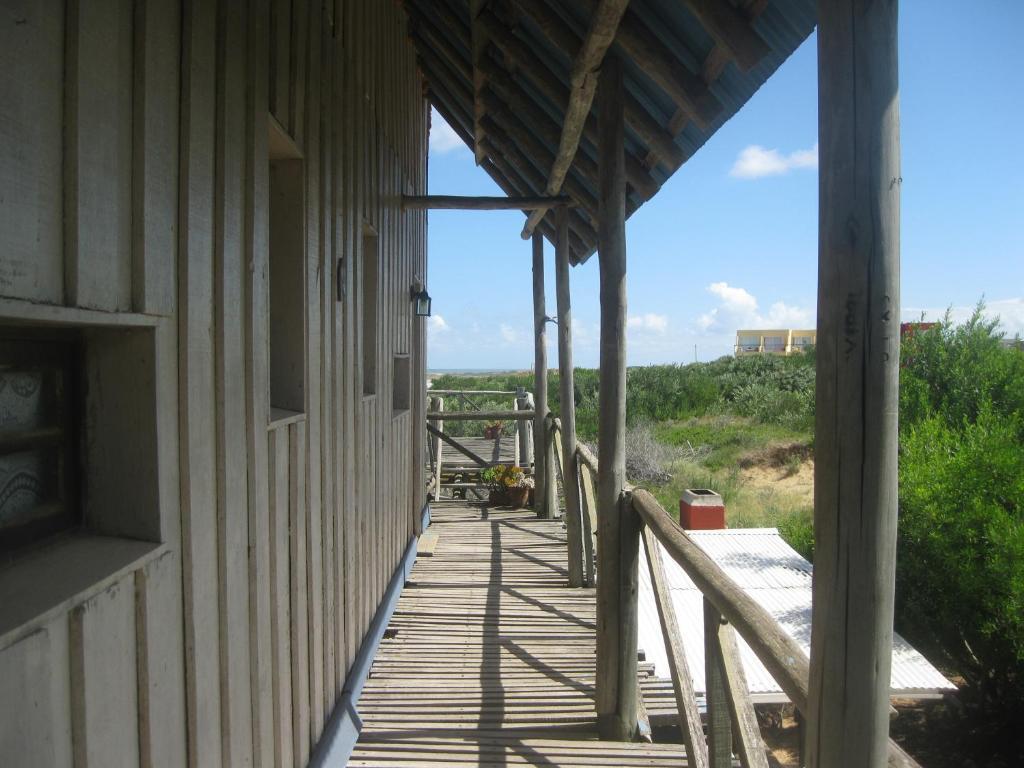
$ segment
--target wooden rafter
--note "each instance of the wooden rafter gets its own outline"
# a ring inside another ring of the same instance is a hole
[[[501,197],[485,196],[423,195],[404,195],[402,199],[402,207],[406,210],[440,209],[457,210],[546,210],[559,205],[571,205],[572,201],[568,197],[562,196]]]
[[[488,143],[488,156],[482,167],[490,173],[502,189],[508,194],[530,194],[528,184],[522,179],[517,170],[506,160],[505,155]],[[591,240],[585,240],[579,229],[581,221],[574,210],[570,212],[571,232],[570,241],[573,252],[578,255],[587,253],[591,247]],[[539,228],[553,242],[556,234],[553,226],[545,220]]]
[[[535,52],[520,39],[490,11],[484,10],[478,20],[488,28],[491,40],[563,115],[567,113],[571,95],[561,80],[539,61]],[[625,103],[625,118],[630,127],[644,143],[657,153],[662,161],[670,168],[678,167],[683,159],[682,151],[673,143],[673,138],[657,120],[631,95],[627,95]],[[596,140],[596,127],[587,124],[586,129]],[[590,118],[587,123],[594,122]]]
[[[616,42],[643,70],[650,78],[670,96],[680,109],[688,115],[702,128],[706,128],[723,111],[723,105],[712,93],[705,82],[680,61],[679,56],[661,41],[635,12],[627,11],[620,25]],[[583,0],[583,6],[592,11],[599,0]]]
[[[489,86],[509,107],[522,117],[541,138],[553,145],[559,143],[560,127],[516,82],[493,61],[489,60],[484,63],[487,73]],[[659,187],[645,166],[633,155],[627,152],[626,158],[627,170],[627,180],[634,191],[645,200],[653,196]],[[596,188],[597,165],[585,152],[578,152],[575,165]],[[584,137],[596,147],[596,128],[589,120],[584,131]]]
[[[554,160],[554,156],[547,147],[534,136],[519,119],[488,92],[485,95],[485,104],[489,117],[499,123],[506,134],[525,154],[550,167]],[[584,186],[573,173],[566,178],[563,192],[578,204],[590,219],[592,224],[596,222],[597,202],[593,193]],[[596,173],[593,179],[596,187]]]
[[[479,23],[479,16],[481,12],[488,4],[489,0],[469,0],[470,18],[470,42],[472,62],[474,137],[474,155],[478,165],[482,162],[484,154],[481,144],[485,134],[481,122],[485,112],[481,97],[486,81],[485,76],[479,65],[480,59],[485,56],[489,37],[486,27]]]
[[[606,52],[614,40],[619,23],[630,0],[602,0],[593,16],[582,47],[576,54],[570,76],[570,92],[565,114],[559,146],[547,181],[546,190],[547,194],[558,194],[577,152],[579,144],[596,92],[597,74]],[[529,238],[545,212],[535,211],[529,217],[522,233],[524,239]]]
[[[726,49],[742,70],[748,71],[758,64],[770,51],[769,47],[753,29],[748,19],[730,3],[722,0],[684,0],[685,3],[715,40]]]

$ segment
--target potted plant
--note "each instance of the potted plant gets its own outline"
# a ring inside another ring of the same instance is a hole
[[[504,427],[504,422],[499,420],[500,421],[492,421],[485,424],[484,431],[484,437],[487,439],[495,439],[499,437]]]
[[[530,492],[534,485],[534,478],[527,477],[522,468],[512,465],[499,465],[486,469],[481,474],[481,479],[490,486],[489,503],[493,505],[505,505],[515,507],[524,507],[528,504]]]

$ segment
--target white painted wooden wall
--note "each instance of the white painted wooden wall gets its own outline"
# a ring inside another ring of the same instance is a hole
[[[151,475],[123,477],[123,489],[161,544],[40,617],[0,627],[0,762],[5,766],[304,765],[329,715],[384,589],[411,536],[423,501],[422,395],[403,414],[392,413],[392,359],[412,355],[412,393],[424,393],[424,332],[408,297],[415,274],[425,278],[425,212],[400,210],[401,194],[425,194],[428,111],[402,11],[396,2],[354,0],[0,0],[0,319],[131,329],[152,340],[155,453]],[[305,416],[271,425],[268,388],[268,114],[273,114],[304,156],[306,177],[305,330]],[[362,299],[352,278],[355,261],[380,258],[377,396],[363,398],[354,305]],[[378,232],[379,254],[361,254],[366,225]],[[102,423],[130,439],[134,415]]]

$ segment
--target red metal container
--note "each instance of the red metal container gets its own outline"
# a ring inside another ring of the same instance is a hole
[[[680,515],[680,523],[683,528],[689,530],[710,530],[726,528],[725,519],[725,509],[722,497],[714,491],[707,489],[685,489],[679,503]]]

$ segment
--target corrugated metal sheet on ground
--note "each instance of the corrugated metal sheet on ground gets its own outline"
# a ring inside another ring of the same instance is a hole
[[[786,632],[809,654],[811,631],[811,597],[812,565],[785,542],[775,528],[688,532],[692,539],[740,586],[775,618]],[[662,546],[662,557],[695,689],[701,696],[705,690],[702,593]],[[891,684],[893,694],[906,697],[929,696],[955,687],[930,663],[898,634],[894,638]],[[669,677],[667,658],[644,550],[641,542],[640,551],[638,644],[654,667],[656,676]],[[757,702],[788,701],[780,688],[743,639],[736,637],[751,693]]]

